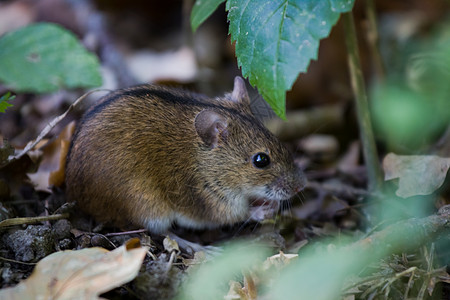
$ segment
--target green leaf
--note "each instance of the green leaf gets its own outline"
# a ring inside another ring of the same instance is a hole
[[[13,105],[7,102],[11,100],[12,100],[16,97],[13,95],[12,96],[10,92],[7,92],[7,93],[0,97],[0,112],[3,113],[4,113],[7,108],[12,106]]]
[[[339,18],[340,13],[350,11],[353,6],[354,0],[275,0],[269,1],[247,0],[228,0],[226,6],[230,26],[229,30],[233,41],[237,41],[235,45],[238,64],[242,69],[243,75],[249,78],[250,83],[257,86],[259,91],[263,97],[280,117],[285,118],[285,94],[292,86],[300,72],[306,71],[311,59],[317,59],[319,41],[328,36],[332,28]]]
[[[190,270],[191,277],[184,283],[181,292],[176,299],[178,300],[199,299],[224,299],[224,296],[229,288],[228,282],[233,279],[244,270],[250,269],[253,265],[261,265],[268,254],[269,249],[261,245],[255,244],[250,244],[244,242],[235,242],[222,248],[223,252],[216,256],[211,260],[204,263]]]
[[[9,33],[0,38],[0,80],[16,91],[42,93],[55,91],[63,87],[71,88],[80,87],[92,87],[99,86],[102,81],[97,57],[86,50],[72,33],[55,24],[43,23],[37,23]]]
[[[225,1],[226,0],[196,0],[196,1],[192,9],[191,16],[190,15],[191,26],[194,33],[200,25],[216,10],[219,5]]]

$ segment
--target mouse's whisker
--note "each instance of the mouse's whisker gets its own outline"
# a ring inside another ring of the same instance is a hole
[[[241,233],[246,226],[247,225],[250,223],[251,219],[250,217],[248,218],[243,222],[242,223],[239,227],[235,232],[233,236],[234,237],[235,237]]]
[[[288,212],[289,218],[292,218],[293,217],[292,210],[292,203],[290,199],[286,201],[285,200],[286,209]]]
[[[301,205],[304,205],[304,203],[303,199],[307,199],[306,198],[303,191],[300,191],[300,193],[297,193],[294,197],[294,199],[298,199]]]
[[[251,231],[252,234],[256,232],[257,228],[259,227],[259,223],[256,223],[253,227]]]

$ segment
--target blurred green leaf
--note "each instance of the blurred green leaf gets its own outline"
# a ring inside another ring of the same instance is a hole
[[[313,299],[318,300],[340,299],[339,295],[342,293],[342,287],[345,279],[362,269],[362,265],[372,262],[370,254],[360,251],[344,251],[344,248],[336,249],[329,251],[318,251],[314,247],[301,252],[298,260],[294,262],[290,265],[282,272],[280,277],[274,279],[274,287],[270,290],[268,299],[279,300]]]
[[[437,90],[433,93],[424,94],[413,90],[400,81],[396,80],[390,80],[383,84],[378,86],[372,90],[372,98],[371,105],[374,124],[379,138],[386,142],[390,151],[400,151],[404,153],[406,151],[413,153],[417,151],[422,147],[428,145],[431,139],[444,128],[448,122],[450,115],[450,107],[448,99],[437,97],[437,93],[442,93],[442,91]]]
[[[341,236],[325,246],[318,244],[303,248],[299,254],[299,258],[284,269],[279,277],[273,279],[273,286],[270,290],[267,299],[281,300],[312,299],[317,300],[340,299],[344,282],[368,269],[371,264],[392,254],[402,253],[416,250],[425,244],[438,239],[440,235],[445,239],[448,234],[449,222],[449,215],[444,213],[429,216],[424,218],[413,218],[400,221],[378,231],[373,232],[368,236],[352,243],[341,241]],[[379,299],[398,299],[394,297],[388,297],[390,291],[385,285],[377,287],[386,296]],[[398,279],[393,275],[394,281]],[[367,299],[365,296],[360,299]]]
[[[415,93],[400,83],[392,83],[380,86],[374,90],[372,95],[373,101],[371,101],[375,127],[385,141],[390,145],[403,145],[413,149],[423,142],[423,137],[429,135],[431,128],[429,125],[431,121],[432,109],[427,103],[419,94]]]
[[[0,97],[0,112],[3,113],[4,113],[7,108],[12,106],[13,105],[7,102],[11,100],[12,100],[16,97],[13,95],[12,96],[10,92],[7,92],[7,93]]]
[[[242,271],[260,262],[262,263],[267,256],[267,249],[254,245],[249,246],[244,243],[235,243],[231,246],[224,248],[223,253],[211,261],[203,264],[197,269],[193,270],[189,279],[184,286],[182,292],[178,298],[183,300],[192,299],[199,300],[222,299],[226,295],[229,288],[229,280],[238,278],[242,275]]]
[[[264,249],[255,245],[247,246],[243,243],[236,243],[224,249],[222,254],[211,261],[189,268],[190,275],[177,299],[185,300],[190,299],[200,300],[205,299],[224,299],[231,279],[242,283],[243,274],[252,274],[259,299],[283,300],[310,299],[318,300],[339,299],[343,291],[344,284],[356,275],[365,273],[370,265],[393,254],[413,251],[428,243],[446,235],[449,227],[449,214],[440,213],[423,218],[414,218],[403,220],[371,233],[367,236],[360,237],[356,241],[351,237],[344,235],[331,239],[323,239],[302,247],[297,258],[288,264],[272,265],[269,269],[263,261],[267,254]],[[388,295],[383,286],[379,286],[378,290]],[[383,203],[387,208],[391,208],[390,203]],[[396,281],[396,274],[391,277]]]
[[[432,141],[438,138],[449,124],[450,116],[450,68],[450,44],[446,28],[450,28],[450,23],[436,32],[436,36],[425,39],[409,41],[404,48],[400,50],[398,56],[402,56],[404,61],[398,69],[392,71],[383,83],[374,85],[371,90],[371,105],[374,124],[377,131],[378,138],[385,142],[389,151],[405,153],[417,153],[429,146]]]
[[[190,18],[192,30],[195,32],[200,25],[216,10],[219,5],[225,1],[226,0],[196,0],[196,1],[192,9],[191,15]]]
[[[71,88],[82,87],[92,87],[99,86],[102,81],[99,69],[99,64],[96,56],[86,50],[72,33],[55,24],[40,23],[25,27],[9,33],[0,38],[0,80],[16,91],[42,93],[55,91],[63,87]]]
[[[229,30],[233,41],[236,41],[236,52],[238,64],[242,69],[243,76],[248,77],[251,84],[257,87],[263,97],[280,117],[285,118],[285,94],[292,86],[300,72],[305,72],[311,60],[317,58],[319,41],[328,36],[332,28],[339,18],[340,13],[350,11],[353,6],[354,0],[333,0],[327,1],[301,0],[283,0],[265,1],[249,0],[245,1],[233,0],[228,0],[226,4],[230,26]]]

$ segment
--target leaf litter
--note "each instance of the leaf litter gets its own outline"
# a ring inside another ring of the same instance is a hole
[[[99,295],[113,288],[130,281],[136,277],[146,253],[147,249],[134,240],[131,240],[124,245],[112,251],[108,251],[102,248],[88,248],[77,251],[67,250],[54,253],[43,258],[36,266],[32,274],[28,279],[13,287],[0,290],[0,298],[9,299],[34,299],[38,298],[47,299],[98,299]]]
[[[336,165],[330,164],[328,158],[324,160],[324,167],[319,175],[315,175],[323,181],[319,184],[314,182],[306,189],[305,193],[315,192],[314,201],[308,201],[303,205],[290,210],[292,220],[287,222],[286,214],[280,222],[285,226],[294,220],[301,220],[308,219],[318,225],[317,227],[303,228],[303,233],[300,237],[300,241],[315,236],[333,236],[338,227],[326,221],[337,217],[347,221],[351,219],[358,220],[351,217],[353,210],[348,203],[355,203],[355,194],[349,193],[340,193],[331,187],[336,179],[337,171],[341,170],[348,175],[358,171],[358,155],[354,145],[349,150]],[[166,238],[163,243],[163,252],[156,247],[149,251],[150,248],[145,248],[147,255],[153,259],[145,263],[147,272],[140,273],[132,283],[128,285],[128,288],[132,288],[137,295],[143,295],[150,290],[156,295],[173,297],[175,292],[180,286],[183,279],[187,276],[183,270],[189,270],[191,266],[202,265],[205,261],[205,257],[199,259],[198,262],[189,260],[189,256],[182,252],[175,241]],[[261,287],[269,283],[264,283],[272,277],[275,269],[278,274],[293,259],[297,258],[298,254],[280,252],[279,254],[269,257],[259,271],[244,271],[241,282],[237,281],[229,281],[229,290],[226,299],[256,299],[261,293]],[[43,186],[42,191],[46,193],[54,193],[57,180],[54,181],[50,180],[50,173],[56,171],[56,173],[61,172],[61,165],[63,154],[61,150],[70,138],[70,135],[73,130],[73,126],[69,125],[63,131],[60,136],[53,140],[49,143],[45,143],[46,146],[41,148],[41,155],[45,157],[39,160],[37,172],[42,172],[46,182]],[[116,236],[108,237],[94,233],[77,231],[72,225],[68,225],[71,233],[75,236],[76,240],[75,245],[83,248],[98,245],[104,247],[97,253],[106,253],[108,248],[113,249],[118,245],[125,243],[125,240],[136,234],[124,232],[121,239]],[[45,249],[46,245],[53,244],[53,240],[57,240],[59,252],[55,252],[64,260],[70,260],[69,255],[66,259],[67,252],[63,252],[65,247],[72,248],[74,244],[67,236],[61,239],[55,238],[55,235],[48,225],[37,225],[37,228],[30,225],[26,228],[33,234],[33,230],[38,230],[41,232],[48,232],[44,236],[49,235],[46,242],[37,248],[41,249]],[[35,279],[40,276],[46,277],[50,273],[42,272],[36,267],[34,272],[28,280],[21,283],[15,287],[31,295],[36,287],[45,282],[43,278]],[[11,226],[15,224],[28,224],[45,221],[46,222],[61,218],[67,218],[67,214],[60,215],[54,214],[43,218],[39,217],[33,220],[33,218],[23,218],[16,220],[16,223],[7,223],[16,219],[9,219],[0,223],[0,229],[2,226]],[[52,255],[48,255],[55,250],[50,248],[49,252],[29,254],[18,252],[17,248],[13,250],[16,256],[14,263],[38,261],[46,257],[50,259]],[[77,291],[66,290],[63,288],[58,288],[58,294],[61,290],[65,293],[69,293],[82,292],[95,297],[108,290],[104,289],[98,291],[80,281],[80,286],[84,286],[84,290],[80,290],[79,285],[66,284],[69,286],[75,286]],[[363,278],[359,283],[354,283],[353,286],[358,286],[351,291],[354,295],[361,294],[365,287],[367,278]],[[434,283],[443,282],[447,282],[448,279],[442,271],[435,271],[432,277]],[[117,282],[103,285],[111,288],[122,285],[126,282],[116,278],[110,279]],[[30,148],[26,154],[22,155],[19,159],[9,160],[8,164],[22,160],[35,151]],[[103,283],[101,274],[92,273],[88,275],[90,280],[94,280],[98,276],[100,281],[93,281]],[[325,157],[312,153],[308,156],[313,160],[320,160]],[[365,294],[371,291],[386,292],[386,289],[379,290],[372,285],[370,289],[365,289]],[[304,211],[308,209],[308,204],[320,204],[311,210],[305,215]],[[2,291],[16,295],[17,291],[13,288]],[[411,266],[408,268],[416,268],[416,274],[430,274],[424,273],[416,266]],[[140,239],[144,240],[147,235],[137,231],[137,235]],[[394,287],[396,280],[385,281],[385,284],[390,284]],[[85,252],[88,257],[97,255],[96,252]],[[6,152],[11,153],[10,147],[6,143],[4,148]],[[95,241],[97,236],[102,240],[106,241],[106,244],[101,242]],[[149,274],[157,275],[152,272],[160,272],[155,279]],[[167,289],[155,289],[156,286],[161,287],[165,286]],[[317,151],[320,154],[323,150],[321,145]],[[331,197],[331,192],[341,198]],[[35,183],[35,189],[39,190],[39,184]],[[343,181],[341,184],[337,184],[338,189],[342,188]],[[53,279],[56,283],[63,279]],[[26,297],[25,294],[17,294],[21,297]],[[25,237],[25,241],[34,239]],[[55,290],[45,291],[51,294]],[[401,275],[396,274],[393,278],[397,278]],[[405,272],[402,276],[406,276],[409,272]],[[342,203],[342,205],[335,206],[334,204]],[[428,289],[432,290],[431,282]],[[44,162],[47,160],[49,162],[47,166]],[[57,274],[57,272],[52,272],[48,271],[52,274]],[[299,241],[299,236],[294,240]],[[88,274],[89,267],[85,270]],[[53,283],[48,285],[53,288]],[[331,168],[334,172],[328,172]],[[340,228],[344,228],[341,222]],[[137,273],[133,273],[133,279]],[[59,148],[55,151],[53,147]],[[318,224],[325,222],[322,226]],[[139,265],[143,262],[140,259]],[[7,240],[6,244],[11,244]],[[405,264],[405,268],[410,264]],[[67,274],[67,269],[63,271]],[[50,150],[46,151],[47,146]],[[151,245],[153,242],[149,239]],[[308,142],[307,138],[304,143]],[[48,168],[49,164],[52,168]],[[403,272],[408,269],[403,269]],[[106,261],[105,264],[110,263]]]

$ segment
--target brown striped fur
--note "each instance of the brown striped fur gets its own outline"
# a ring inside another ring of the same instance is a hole
[[[305,182],[304,175],[294,166],[291,156],[283,145],[251,114],[248,97],[242,78],[236,78],[234,92],[221,98],[211,99],[204,96],[154,85],[144,85],[116,91],[104,97],[84,115],[77,127],[66,162],[66,193],[69,201],[76,201],[81,209],[95,217],[99,221],[122,226],[132,225],[145,227],[154,232],[165,232],[174,221],[183,226],[198,228],[209,228],[243,221],[249,217],[249,199],[266,195],[273,200],[290,197],[301,189]],[[199,133],[195,126],[196,118],[204,110],[222,118],[224,126],[214,130],[217,143],[213,145],[208,143],[203,133]],[[258,169],[252,163],[252,156],[259,152],[269,153],[272,162],[266,169]]]

